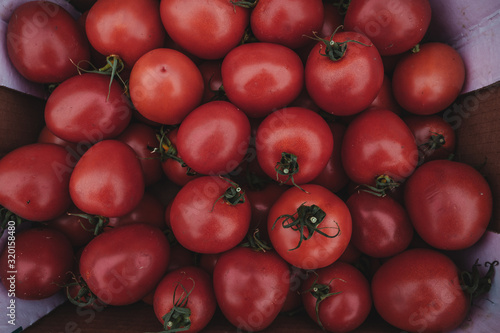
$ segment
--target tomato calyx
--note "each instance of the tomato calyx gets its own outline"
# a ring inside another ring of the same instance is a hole
[[[275,221],[272,228],[274,228],[278,220],[283,219],[282,224],[282,228],[290,228],[293,230],[300,232],[299,244],[294,248],[287,250],[291,251],[299,248],[304,240],[305,242],[312,237],[315,232],[328,238],[334,238],[341,234],[340,228],[336,222],[338,228],[329,227],[321,228],[320,225],[326,216],[326,214],[319,206],[315,205],[308,206],[302,203],[293,215],[286,214],[279,216]],[[337,230],[335,234],[330,235],[321,230],[328,228],[332,228]]]
[[[356,43],[365,46],[369,47],[373,45],[365,44],[359,41],[355,40],[348,40],[341,42],[336,42],[332,39],[339,29],[344,28],[340,24],[334,31],[330,37],[330,40],[325,39],[318,36],[317,32],[313,32],[314,37],[306,36],[316,41],[323,42],[325,46],[324,53],[321,52],[322,48],[319,49],[319,54],[323,56],[328,57],[330,60],[335,62],[341,60],[344,56],[347,50],[348,43]]]
[[[159,147],[152,148],[151,151],[152,154],[156,153],[160,153],[160,161],[164,162],[168,159],[172,159],[180,163],[182,167],[186,167],[187,169],[186,174],[192,176],[198,174],[188,166],[179,156],[176,148],[168,137],[167,138],[168,131],[162,126],[160,130],[160,133],[156,135],[156,137],[159,143]]]
[[[89,232],[91,232],[96,236],[103,232],[105,228],[108,224],[109,222],[109,218],[104,216],[87,214],[85,213],[73,213],[67,212],[66,214],[70,216],[74,216],[86,219],[93,227],[92,229],[87,227],[80,221],[80,226],[81,224],[82,228]]]
[[[335,0],[337,1],[332,1],[331,4],[335,7],[337,7],[338,11],[342,16],[346,14],[348,8],[351,0]]]
[[[80,275],[78,276],[71,272],[72,277],[73,281],[65,285],[66,289],[66,295],[69,301],[73,304],[79,307],[86,307],[90,306],[95,305],[98,298],[90,289],[84,280]],[[70,293],[71,287],[78,286],[78,293],[73,297]]]
[[[243,8],[247,8],[249,9],[253,8],[257,5],[258,1],[259,0],[247,1],[237,0],[235,1],[230,1],[230,3],[234,6],[238,6]]]
[[[264,252],[272,250],[272,247],[268,245],[265,241],[261,239],[260,232],[261,231],[257,228],[252,232],[247,234],[247,241],[242,243],[241,246],[243,247],[247,247],[260,252]]]
[[[179,281],[174,289],[173,296],[173,306],[170,312],[169,312],[162,317],[164,323],[164,327],[165,331],[160,332],[177,332],[186,331],[190,329],[191,323],[191,310],[186,307],[188,302],[188,298],[194,289],[195,285],[195,280],[189,277],[193,284],[192,288],[188,291]],[[181,296],[176,301],[176,293],[179,286],[183,289]]]
[[[297,161],[297,156],[292,153],[282,152],[280,161],[278,161],[275,167],[276,173],[276,180],[283,184],[290,180],[292,184],[300,189],[305,192],[302,188],[295,183],[293,176],[299,172],[299,165]],[[279,175],[288,177],[283,181],[279,179]]]
[[[496,260],[492,262],[485,262],[484,266],[489,267],[487,272],[482,276],[478,268],[480,266],[478,258],[473,266],[471,271],[462,271],[460,275],[461,281],[461,286],[464,291],[465,292],[470,295],[471,303],[480,296],[490,291],[492,284],[492,279],[495,272],[495,266],[498,266],[500,263]]]
[[[13,221],[14,223],[14,227],[18,226],[25,221],[24,219],[5,208],[1,206],[0,207],[0,235],[2,235],[4,231],[5,230],[9,228],[12,224]]]
[[[245,195],[244,197],[245,192],[243,190],[239,185],[232,181],[221,176],[219,177],[231,185],[225,191],[213,204],[211,212],[213,212],[214,209],[216,204],[219,200],[222,200],[227,204],[234,206],[240,203],[244,203],[245,201]]]
[[[419,148],[421,148],[423,152],[429,155],[436,150],[442,148],[446,143],[446,141],[444,135],[440,133],[434,132],[430,132],[431,134],[428,141],[423,143],[419,145]]]
[[[365,188],[361,190],[380,197],[384,197],[387,195],[387,191],[391,191],[398,187],[400,183],[393,180],[390,176],[386,175],[379,175],[375,180],[375,186],[367,185],[362,185],[367,188]]]

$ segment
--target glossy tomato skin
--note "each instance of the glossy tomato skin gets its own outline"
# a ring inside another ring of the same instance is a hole
[[[333,42],[342,43],[352,39],[361,43],[347,42],[347,48],[343,57],[335,62],[325,55],[326,43],[320,40],[312,49],[306,62],[305,69],[305,86],[313,101],[323,110],[338,116],[346,116],[358,113],[367,108],[377,95],[383,83],[384,70],[381,58],[376,48],[366,36],[352,31],[338,32],[333,36]],[[332,37],[323,37],[330,45]]]
[[[201,105],[187,115],[180,125],[177,135],[177,150],[183,161],[197,173],[208,175],[226,174],[232,171],[243,161],[249,145],[250,137],[250,124],[246,114],[230,102],[222,101],[213,101]]]
[[[334,142],[332,132],[324,119],[313,111],[300,107],[290,107],[275,111],[264,119],[258,127],[256,135],[256,147],[258,163],[264,172],[270,177],[282,183],[293,184],[291,178],[282,174],[278,174],[276,168],[282,157],[282,153],[292,154],[296,156],[299,169],[297,173],[293,174],[293,182],[298,185],[307,183],[317,177],[325,167],[333,151]]]
[[[122,305],[131,304],[140,300],[148,293],[153,290],[166,271],[170,255],[170,247],[167,239],[160,229],[143,223],[138,223],[115,228],[96,237],[83,249],[79,263],[79,268],[81,275],[90,289],[103,303],[111,305]]]
[[[395,99],[392,89],[392,80],[386,75],[384,75],[382,86],[379,92],[368,108],[372,107],[376,107],[386,109],[391,111],[396,114],[401,115],[403,110],[399,105]]]
[[[464,249],[476,243],[485,232],[490,220],[492,212],[492,202],[491,189],[485,179],[476,169],[464,163],[446,160],[437,160],[423,163],[406,182],[404,197],[405,204],[411,221],[416,231],[424,241],[436,248],[450,250]]]
[[[339,197],[329,190],[319,185],[311,184],[304,184],[300,188],[292,187],[282,194],[278,200],[272,206],[268,216],[268,231],[271,242],[276,252],[290,264],[296,267],[306,269],[315,269],[328,266],[337,260],[346,249],[351,237],[352,231],[351,215],[346,205]],[[315,231],[311,238],[307,227],[304,226],[304,236],[308,238],[303,240],[298,247],[301,238],[299,225],[293,228],[286,227],[292,220],[286,221],[286,216],[297,215],[297,211],[301,205],[311,206],[316,205],[327,215],[316,225],[318,229],[328,235],[328,237]]]
[[[355,183],[374,186],[376,178],[381,175],[387,175],[395,181],[402,181],[412,174],[418,164],[418,152],[414,136],[402,119],[391,111],[383,109],[371,108],[358,115],[348,126],[343,139],[341,152],[341,156],[344,169],[350,179]]]
[[[76,143],[81,142],[94,143],[102,140],[115,138],[128,126],[132,116],[131,107],[122,87],[117,81],[113,81],[109,89],[110,79],[104,75],[92,73],[86,73],[72,77],[60,84],[48,98],[44,114],[47,127],[56,135],[65,140]]]
[[[251,13],[250,21],[252,32],[259,41],[280,44],[293,49],[305,46],[310,40],[305,36],[312,36],[313,31],[320,31],[323,22],[324,12],[322,1],[318,0],[294,0],[290,1],[278,0],[260,0]]]
[[[161,19],[168,34],[172,39],[184,49],[190,53],[202,59],[209,59],[213,60],[223,58],[230,50],[238,45],[242,39],[249,22],[250,13],[248,9],[233,4],[224,0],[211,0],[202,2],[195,0],[162,0],[160,6]]]
[[[428,0],[415,0],[407,1],[395,0],[391,1],[377,0],[373,1],[363,0],[352,0],[347,10],[344,21],[345,29],[360,32],[369,37],[382,55],[393,55],[402,53],[409,50],[421,41],[427,31],[429,25],[431,20],[431,7]]]
[[[328,266],[317,270],[316,274],[310,273],[308,278],[302,283],[301,289],[302,301],[309,317],[317,323],[322,325],[326,331],[338,333],[351,332],[360,326],[367,318],[372,308],[372,303],[370,285],[367,279],[358,269],[351,265],[343,262],[336,262]],[[316,303],[318,299],[314,295],[312,288],[316,285],[328,286],[327,293],[337,293],[326,298],[319,304],[319,323],[316,311]]]
[[[90,61],[90,53],[88,43],[76,20],[62,7],[55,3],[47,1],[32,1],[21,5],[14,10],[7,26],[6,44],[9,58],[19,73],[28,80],[40,83],[59,83],[78,73],[75,64],[81,63],[82,68],[87,68],[85,61]]]
[[[135,208],[142,198],[144,193],[144,181],[141,166],[132,148],[123,142],[116,140],[104,140],[95,144],[84,154],[75,167],[70,180],[70,192],[71,198],[76,206],[86,213],[108,217],[118,217],[127,214]]]
[[[421,44],[419,51],[415,53],[410,53],[398,61],[392,77],[393,92],[396,100],[404,109],[412,113],[420,115],[428,115],[435,114],[445,109],[452,104],[459,95],[465,82],[465,68],[464,63],[460,55],[455,49],[448,45],[443,43],[434,42]]]
[[[43,227],[38,227],[16,232],[9,226],[6,231],[16,239],[8,242],[0,258],[0,272],[2,283],[10,293],[14,293],[16,298],[28,300],[37,300],[49,297],[60,291],[69,278],[67,274],[73,267],[74,262],[72,245],[64,234],[56,230]],[[14,254],[7,249],[15,247]]]
[[[17,148],[6,155],[0,161],[0,205],[22,218],[32,221],[46,221],[57,217],[64,213],[71,203],[69,192],[69,183],[74,164],[72,158],[64,148],[54,144],[36,143]]]
[[[461,288],[458,269],[450,258],[436,250],[428,249],[410,249],[390,259],[379,268],[373,277],[371,285],[374,304],[376,310],[386,321],[397,328],[411,332],[448,332],[458,327],[465,319],[469,308],[470,300]]]
[[[249,228],[251,213],[251,205],[242,191],[243,196],[242,200],[234,205],[230,204],[222,197],[227,189],[231,187],[237,188],[224,178],[215,176],[204,176],[192,180],[181,188],[172,202],[170,213],[170,225],[175,237],[181,245],[192,251],[200,253],[217,253],[229,250],[240,243],[244,238]]]
[[[258,118],[266,116],[277,109],[284,107],[298,97],[303,87],[304,69],[300,57],[292,50],[282,45],[272,43],[259,42],[240,45],[233,49],[227,54],[222,63],[221,72],[224,89],[229,100],[244,111],[248,116]]]
[[[225,253],[219,258],[216,264],[213,275],[214,290],[218,305],[229,322],[239,329],[247,331],[257,331],[265,329],[274,321],[284,304],[290,285],[290,268],[284,260],[273,251],[262,252],[243,247],[237,247]]]
[[[186,308],[190,309],[190,327],[184,332],[198,332],[205,328],[212,318],[216,309],[216,302],[210,275],[201,268],[193,266],[186,266],[175,270],[166,274],[162,279],[155,290],[153,303],[154,311],[160,323],[164,324],[164,316],[172,310],[175,302],[181,303],[184,298],[187,297],[187,303]]]
[[[187,56],[176,50],[164,48],[159,48],[144,54],[136,63],[132,69],[129,82],[130,96],[133,103],[140,114],[150,120],[162,124],[174,125],[180,123],[186,115],[199,105],[203,96],[204,86],[202,75],[193,61]]]
[[[405,250],[411,243],[413,236],[413,227],[410,221],[407,213],[403,206],[389,196],[382,197],[360,190],[349,197],[346,203],[349,208],[352,217],[353,231],[351,240],[352,244],[362,252],[372,257],[381,258],[391,257]]]
[[[123,60],[127,67],[131,68],[140,57],[144,54],[163,45],[166,33],[162,25],[159,13],[159,5],[157,1],[153,0],[146,0],[139,2],[132,0],[98,0],[91,8],[88,13],[86,21],[86,32],[90,43],[98,52],[106,56],[113,55],[117,55]]]

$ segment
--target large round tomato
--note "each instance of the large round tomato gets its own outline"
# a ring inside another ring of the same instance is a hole
[[[191,112],[181,123],[177,135],[177,148],[179,155],[186,164],[197,173],[208,175],[226,174],[232,171],[243,161],[249,145],[250,137],[250,124],[246,114],[229,102],[223,101],[214,101],[203,104]]]
[[[160,48],[151,51],[142,56],[136,63],[132,69],[129,82],[130,96],[135,107],[142,116],[157,123],[173,125],[181,122],[185,116],[200,104],[204,89],[204,83],[200,71],[190,58],[178,51],[172,49]]]
[[[381,58],[376,48],[366,36],[358,33],[349,31],[350,32],[339,32],[317,43],[312,49],[306,62],[305,69],[305,86],[313,101],[323,110],[338,116],[344,116],[356,114],[367,108],[377,95],[383,84],[384,70]]]
[[[160,6],[161,19],[168,34],[172,39],[175,42],[188,52],[202,59],[219,59],[224,57],[230,50],[238,45],[242,39],[248,24],[250,14],[248,9],[243,8],[225,0],[209,0],[205,1],[191,0],[162,0]]]
[[[69,188],[69,183],[73,168],[73,157],[62,147],[54,144],[36,143],[18,148],[5,155],[0,161],[0,205],[22,218],[33,221],[46,221],[57,217],[64,213],[71,203]]]
[[[420,45],[418,52],[410,53],[398,61],[392,77],[392,83],[394,96],[398,103],[406,110],[412,113],[423,115],[428,115],[435,114],[442,111],[453,103],[459,95],[465,82],[465,66],[460,54],[455,49],[448,45],[443,43],[433,42]]]
[[[9,59],[20,74],[29,80],[41,83],[59,83],[78,73],[75,64],[79,64],[83,68],[88,68],[86,62],[90,60],[89,46],[84,34],[79,27],[77,22],[64,8],[57,4],[49,1],[31,1],[21,5],[14,10],[8,23],[6,35],[6,43]]]
[[[264,117],[272,112],[289,104],[299,95],[303,87],[304,68],[300,57],[292,50],[282,45],[271,43],[260,42],[240,45],[229,52],[222,62],[221,73],[224,90],[228,99],[251,117]]]
[[[123,142],[116,140],[104,140],[95,144],[84,154],[75,167],[70,180],[70,195],[75,205],[84,212],[107,217],[117,217],[127,214],[135,208],[142,198],[144,191],[144,180],[141,165],[132,148]]]
[[[304,184],[301,188],[293,187],[287,190],[272,206],[268,216],[268,231],[271,242],[274,248],[287,262],[296,267],[306,269],[315,269],[330,265],[340,257],[346,248],[351,238],[352,228],[351,215],[345,203],[335,194],[322,186],[313,184]]]
[[[315,112],[301,107],[289,107],[274,112],[267,116],[259,125],[256,135],[256,147],[258,163],[264,172],[270,177],[282,183],[303,185],[317,177],[327,164],[333,150],[333,135],[326,121]]]
[[[140,300],[148,293],[154,289],[166,271],[170,255],[170,248],[167,238],[160,229],[143,223],[138,223],[115,228],[99,235],[86,245],[80,257],[79,268],[81,275],[87,284],[91,292],[95,294],[104,304],[117,305],[131,304]]]
[[[344,23],[346,30],[361,32],[370,38],[379,51],[381,55],[390,55],[399,54],[409,50],[421,41],[427,31],[429,25],[431,20],[431,8],[429,0],[393,0],[389,1],[385,0],[351,0],[345,16]]]
[[[433,246],[440,249],[453,250],[464,249],[476,243],[486,230],[492,214],[492,195],[489,185],[482,175],[474,168],[464,163],[446,160],[437,160],[423,163],[406,182],[404,196],[405,205],[414,228],[424,241]]]
[[[470,298],[462,290],[458,270],[453,261],[445,255],[437,251],[429,249],[412,249],[401,253],[385,262],[376,272],[372,280],[372,295],[375,308],[382,318],[395,327],[410,332],[448,332],[458,327],[465,319],[470,303]]]
[[[11,297],[15,297],[20,299],[35,300],[43,299],[53,295],[60,291],[69,278],[68,272],[72,269],[74,264],[73,249],[68,239],[59,231],[43,227],[33,228],[16,233],[14,225],[9,225],[4,232],[8,234],[6,246],[0,258],[0,274],[2,282]]]
[[[128,125],[132,116],[130,103],[124,93],[123,89],[117,81],[113,81],[110,86],[110,78],[93,72],[75,76],[61,83],[48,98],[44,115],[47,126],[56,136],[71,142],[83,142],[94,143],[106,139],[116,138]]]
[[[214,292],[220,309],[229,322],[240,330],[249,331],[260,331],[269,326],[277,316],[282,308],[289,290],[290,282],[290,269],[287,263],[273,251],[258,251],[244,247],[237,247],[221,255],[216,264],[213,274]]]

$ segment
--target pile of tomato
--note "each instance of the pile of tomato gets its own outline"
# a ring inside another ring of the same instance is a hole
[[[9,271],[16,271],[15,296],[21,299],[43,299],[65,289],[76,306],[120,306],[142,301],[150,304],[164,330],[198,332],[206,327],[218,308],[231,324],[243,331],[259,331],[269,327],[280,313],[296,311],[329,332],[355,331],[373,312],[395,327],[410,332],[444,332],[458,327],[466,318],[474,297],[488,290],[492,279],[460,271],[446,252],[469,248],[484,235],[491,217],[492,199],[489,185],[477,169],[453,159],[456,131],[441,115],[457,99],[465,81],[465,67],[460,55],[450,45],[426,39],[432,13],[428,0],[353,0],[349,1],[287,0],[230,1],[226,0],[96,0],[77,20],[55,2],[31,1],[16,8],[8,24],[7,45],[11,62],[23,77],[51,88],[44,112],[45,125],[38,142],[15,149],[0,160],[0,210],[9,243],[17,248],[14,259],[5,250],[0,259],[1,281],[8,287]],[[15,229],[10,221],[31,222],[30,227]],[[497,261],[489,264],[489,278]]]

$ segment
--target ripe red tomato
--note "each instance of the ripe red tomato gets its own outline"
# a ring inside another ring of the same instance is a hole
[[[131,304],[140,300],[147,294],[153,290],[164,275],[166,271],[170,255],[170,248],[167,238],[160,229],[143,223],[138,223],[115,228],[96,237],[84,247],[79,263],[79,269],[82,277],[90,289],[103,303],[111,305],[122,305]]]
[[[143,55],[136,63],[132,69],[129,82],[130,96],[135,107],[142,116],[158,123],[172,125],[180,123],[185,117],[190,112],[200,104],[204,89],[204,83],[200,71],[190,58],[178,51],[172,49],[160,48],[151,51]]]
[[[239,44],[242,39],[248,24],[250,14],[248,9],[237,6],[229,1],[223,0],[210,0],[201,2],[196,0],[162,0],[160,6],[161,19],[168,34],[172,39],[175,42],[188,52],[202,59],[219,59],[224,57],[228,52]]]
[[[113,217],[109,218],[108,227],[114,227],[137,223],[144,223],[149,224],[163,230],[166,228],[164,208],[159,199],[149,192],[145,192],[142,198],[140,201],[130,213],[119,217]]]
[[[115,138],[128,126],[132,116],[130,103],[124,93],[123,89],[118,82],[114,81],[110,84],[110,78],[104,75],[92,73],[85,73],[66,80],[59,85],[48,98],[44,114],[46,123],[49,130],[59,137],[68,141],[77,143],[81,142],[94,143],[102,140]]]
[[[217,302],[222,312],[229,322],[240,330],[249,331],[261,331],[270,325],[278,315],[284,304],[290,285],[290,269],[285,261],[273,251],[267,251],[263,252],[244,247],[236,247],[225,253],[217,260],[213,274],[214,290]]]
[[[344,19],[345,30],[361,32],[370,38],[379,51],[381,55],[393,55],[402,53],[409,50],[421,41],[427,31],[429,25],[431,20],[431,7],[428,0],[393,0],[389,1],[383,0],[351,0]]]
[[[412,174],[418,162],[418,152],[414,136],[404,122],[399,116],[388,110],[375,108],[371,108],[358,115],[348,126],[343,139],[341,154],[344,169],[350,179],[357,184],[375,186],[377,178],[384,175],[389,177],[396,182],[401,182]]]
[[[313,101],[323,110],[335,115],[342,116],[352,115],[360,112],[367,108],[377,95],[383,83],[384,71],[382,61],[377,49],[365,35],[350,31],[336,33],[331,37],[327,37],[316,44],[311,51],[305,65],[305,86]]]
[[[428,115],[435,114],[442,111],[453,103],[459,95],[465,82],[465,67],[460,54],[450,46],[443,43],[433,42],[420,45],[418,52],[410,53],[399,60],[393,73],[392,82],[394,96],[398,103],[406,110],[412,113],[422,115]]]
[[[42,83],[59,83],[78,73],[75,64],[80,64],[83,69],[88,67],[85,62],[90,60],[89,45],[77,22],[64,8],[57,4],[49,1],[31,1],[21,5],[14,10],[7,26],[6,43],[8,55],[13,65],[22,76],[31,81]]]
[[[14,225],[9,225],[5,233],[9,234],[7,244],[0,258],[0,272],[1,280],[11,297],[29,300],[37,300],[47,298],[59,292],[70,277],[67,273],[71,270],[74,264],[73,251],[71,244],[64,234],[56,230],[44,227],[32,228],[16,233]]]
[[[458,327],[465,319],[471,301],[461,288],[461,283],[458,270],[453,261],[445,255],[437,251],[429,249],[410,249],[390,259],[379,268],[372,279],[372,295],[375,308],[382,318],[392,325],[400,329],[411,332],[448,332]]]
[[[204,61],[198,65],[198,67],[202,75],[204,82],[204,92],[202,100],[202,104],[210,101],[217,100],[223,100],[225,97],[225,93],[222,86],[222,77],[221,73],[222,59],[216,60],[208,60]]]
[[[175,237],[180,244],[192,251],[200,253],[216,253],[226,251],[238,245],[245,237],[249,228],[251,213],[250,204],[245,194],[238,185],[225,178],[213,176],[204,176],[192,180],[180,189],[172,203],[170,214],[170,225]]]
[[[184,332],[198,332],[205,328],[212,318],[216,309],[216,302],[210,275],[201,268],[193,266],[187,266],[175,270],[165,275],[160,282],[157,287],[154,294],[153,305],[156,316],[166,330],[171,330],[180,329]]]
[[[66,149],[67,152],[72,156],[74,163],[73,165],[76,165],[76,163],[83,154],[91,145],[91,143],[83,143],[85,142],[78,143],[70,142],[61,138],[57,136],[48,129],[45,125],[40,132],[37,141],[39,143],[47,143],[56,144],[61,146]]]
[[[243,161],[249,145],[250,137],[250,124],[246,114],[231,103],[224,101],[214,101],[203,104],[191,112],[181,123],[177,135],[177,150],[183,161],[197,173],[208,175],[226,174],[232,171]]]
[[[86,29],[87,37],[92,46],[99,52],[104,55],[118,55],[130,69],[142,55],[152,50],[163,46],[166,34],[160,19],[159,6],[158,1],[152,0],[144,0],[139,2],[134,0],[98,0],[89,10],[86,21]]]
[[[352,217],[352,234],[351,243],[362,252],[369,256],[379,258],[391,257],[405,250],[410,244],[413,238],[413,227],[409,219],[407,212],[403,206],[389,196],[380,196],[369,193],[363,190],[359,191],[351,195],[346,202]]]
[[[476,243],[485,232],[490,220],[492,212],[492,195],[489,185],[482,175],[474,168],[464,163],[446,160],[437,160],[423,163],[406,182],[404,196],[405,205],[412,223],[416,231],[424,241],[436,248],[450,250],[464,249]]]
[[[350,241],[352,230],[351,216],[347,206],[337,195],[322,186],[313,184],[304,184],[301,189],[294,187],[287,190],[272,206],[268,216],[268,231],[271,242],[277,253],[293,266],[305,269],[314,269],[328,266],[337,260],[342,254]]]
[[[396,114],[401,115],[402,109],[396,101],[393,94],[392,89],[392,82],[388,75],[384,75],[384,79],[380,90],[378,94],[372,102],[369,107],[376,107],[386,109],[391,111]]]
[[[257,130],[255,142],[258,162],[263,171],[270,177],[282,183],[298,185],[308,183],[320,174],[327,164],[333,150],[333,135],[326,121],[314,111],[299,107],[290,107],[273,112],[262,121]]]
[[[36,143],[17,148],[6,155],[0,161],[0,205],[22,218],[32,221],[46,221],[57,217],[64,213],[71,203],[69,191],[69,183],[74,163],[71,156],[63,147],[54,144]]]
[[[71,198],[76,206],[86,213],[108,217],[117,217],[125,215],[134,209],[143,197],[144,189],[144,182],[141,165],[132,148],[123,142],[116,140],[104,140],[95,144],[84,154],[75,167],[71,176],[69,187]]]
[[[336,262],[328,266],[309,273],[309,277],[302,283],[301,290],[302,299],[304,307],[309,317],[315,321],[321,327],[327,331],[339,333],[352,331],[359,327],[367,318],[372,308],[372,302],[370,285],[366,277],[357,269],[352,265],[342,262]]]
[[[227,54],[222,63],[221,72],[224,90],[228,99],[245,112],[248,116],[257,118],[266,116],[277,109],[284,107],[298,97],[303,87],[304,69],[300,57],[292,50],[282,45],[272,43],[259,42],[241,45],[233,49]]]
[[[74,248],[79,248],[87,244],[94,237],[94,233],[96,226],[91,223],[89,219],[73,214],[86,214],[73,205],[72,205],[67,212],[51,220],[46,223],[47,227],[56,229],[65,235],[71,243]]]

